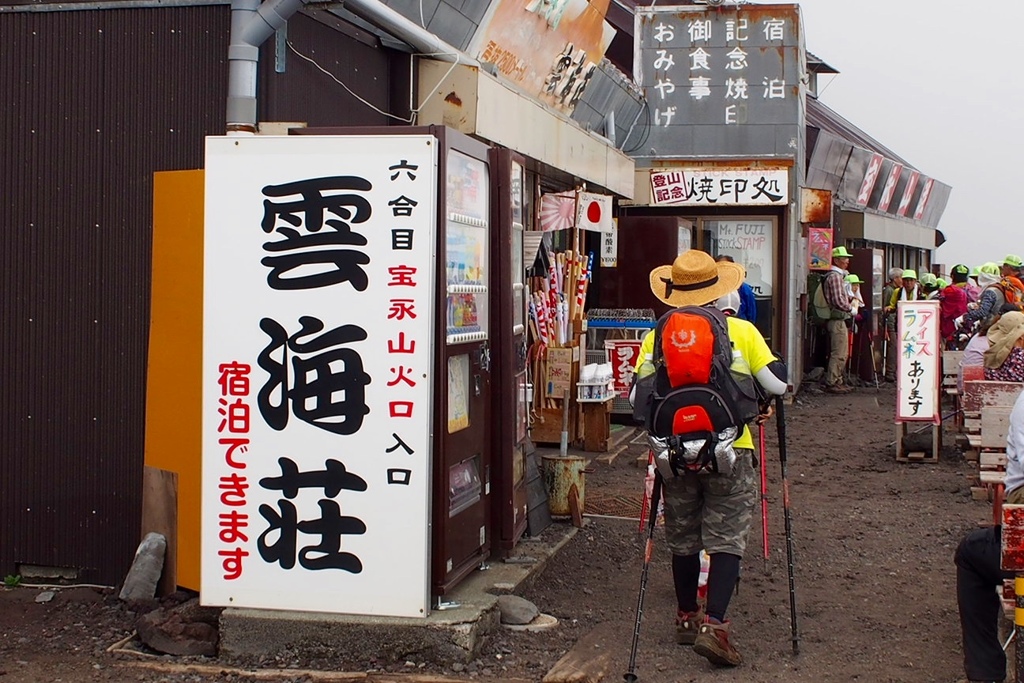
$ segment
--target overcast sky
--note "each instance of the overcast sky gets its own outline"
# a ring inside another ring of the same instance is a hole
[[[1024,97],[1019,65],[1021,33],[1024,29],[1024,0],[993,0],[978,4],[948,0],[798,0],[803,12],[807,49],[841,72],[838,76],[819,77],[819,99],[927,175],[952,186],[952,192],[939,226],[948,242],[937,251],[936,260],[948,268],[959,261],[973,266],[989,260],[1000,260],[1008,253],[1024,254]]]

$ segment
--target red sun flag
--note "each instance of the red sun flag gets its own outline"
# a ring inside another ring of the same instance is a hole
[[[612,228],[612,197],[607,195],[579,192],[576,227],[581,229],[604,232],[610,232]]]

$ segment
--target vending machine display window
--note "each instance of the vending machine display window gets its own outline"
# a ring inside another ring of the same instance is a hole
[[[447,287],[446,310],[447,344],[459,344],[487,339],[488,292],[488,244],[490,237],[488,231],[488,171],[485,162],[452,150],[448,158],[445,263]]]

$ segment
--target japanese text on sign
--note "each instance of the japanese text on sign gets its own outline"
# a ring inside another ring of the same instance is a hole
[[[939,330],[939,301],[915,301],[911,302],[900,302],[898,308],[898,332],[896,340],[898,352],[897,371],[897,394],[896,421],[928,421],[937,422],[939,418],[939,394],[941,357],[942,353]]]
[[[401,616],[423,616],[427,613],[431,354],[434,268],[430,253],[436,226],[436,140],[431,137],[268,137],[207,139],[204,383],[202,596],[204,604]],[[396,552],[409,560],[395,564]]]
[[[788,203],[788,173],[784,168],[779,170],[698,168],[673,170],[652,170],[650,174],[652,205],[740,206],[745,205],[784,205]]]
[[[637,7],[635,30],[638,42],[638,57],[634,63],[635,78],[644,90],[652,109],[649,140],[641,155],[657,157],[722,155],[739,152],[729,145],[742,145],[748,155],[796,156],[785,136],[795,134],[800,121],[802,86],[800,82],[800,48],[802,41],[798,8],[779,8],[774,15],[739,7],[727,13],[714,9],[675,6],[659,7]],[[709,133],[713,127],[746,128],[744,136]]]

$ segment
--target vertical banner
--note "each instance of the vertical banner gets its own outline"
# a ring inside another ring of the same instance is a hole
[[[617,263],[617,246],[618,230],[617,219],[614,219],[609,230],[602,233],[601,238],[600,266],[604,267],[616,267]]]
[[[939,399],[941,359],[942,352],[939,329],[939,300],[925,301],[901,301],[898,305],[898,345],[896,422],[917,421],[940,422]]]
[[[608,359],[612,366],[613,376],[613,394],[622,398],[628,398],[635,367],[640,354],[642,340],[605,340],[605,347]]]
[[[429,608],[429,501],[433,368],[437,179],[437,140],[429,136],[207,137],[204,281],[202,531],[201,596],[205,605],[425,617]]]
[[[831,228],[808,228],[808,268],[811,270],[828,270],[831,266],[831,255],[833,240]]]

